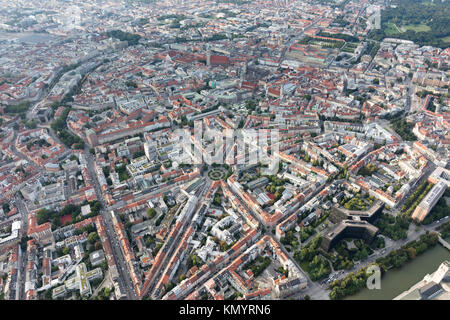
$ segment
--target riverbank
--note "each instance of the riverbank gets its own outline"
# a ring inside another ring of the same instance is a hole
[[[387,272],[398,271],[407,265],[411,263],[430,250],[434,249],[438,244],[438,233],[427,233],[421,235],[419,239],[407,243],[398,249],[391,252],[387,255],[376,260],[376,264],[380,267],[385,276]],[[366,288],[366,282],[369,276],[366,272],[367,267],[364,267],[356,272],[348,274],[344,279],[337,280],[330,284],[330,298],[334,300],[339,299],[343,299],[356,294]],[[382,277],[382,282],[384,278]]]
[[[355,294],[344,298],[344,300],[391,300],[423,279],[424,275],[433,273],[443,261],[450,259],[450,252],[438,243],[436,246],[428,250],[405,265],[400,269],[392,269],[385,273],[381,280],[381,290],[371,290],[364,288]]]

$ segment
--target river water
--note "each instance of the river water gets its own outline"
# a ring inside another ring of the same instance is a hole
[[[31,43],[45,43],[53,40],[57,40],[61,38],[57,36],[45,33],[38,33],[26,32],[14,33],[0,32],[0,40],[6,40],[4,39],[14,40],[14,39],[18,40],[22,42]]]
[[[355,295],[346,297],[344,300],[391,300],[404,291],[407,290],[422,279],[427,274],[433,273],[443,261],[448,260],[450,261],[450,252],[438,243],[434,248],[428,250],[421,255],[417,256],[414,260],[406,264],[401,269],[390,269],[381,279],[381,290],[370,290],[366,288],[363,289]]]

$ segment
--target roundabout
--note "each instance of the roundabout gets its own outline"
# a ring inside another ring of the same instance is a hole
[[[224,178],[226,174],[226,170],[225,169],[220,167],[215,167],[217,168],[212,168],[212,169],[208,171],[208,176],[210,179],[215,181],[220,180]]]

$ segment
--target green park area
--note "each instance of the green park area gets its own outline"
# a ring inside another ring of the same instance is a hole
[[[214,181],[220,180],[224,177],[226,173],[224,169],[220,168],[212,168],[208,173],[208,177],[212,180],[216,180]]]
[[[407,243],[398,249],[390,252],[390,253],[383,257],[378,258],[374,263],[381,269],[382,277],[389,269],[399,269],[429,249],[433,248],[438,243],[438,235],[435,233],[422,234],[419,239]],[[367,270],[367,266],[349,274],[344,278],[335,281],[330,284],[329,289],[331,290],[330,295],[330,299],[335,300],[342,299],[348,296],[356,294],[366,286],[366,281],[370,274]]]
[[[411,0],[394,0],[391,6],[381,11],[381,28],[373,31],[370,36],[375,40],[381,40],[387,37],[393,37],[413,41],[420,45],[429,45],[444,48],[446,48],[450,42],[450,37],[448,33],[448,26],[450,22],[450,6],[445,2],[435,2]]]
[[[416,32],[427,32],[431,30],[431,28],[427,25],[423,23],[417,24],[407,24],[398,26],[397,24],[393,23],[387,23],[386,26],[385,32],[387,35],[394,36],[408,31],[409,30]]]

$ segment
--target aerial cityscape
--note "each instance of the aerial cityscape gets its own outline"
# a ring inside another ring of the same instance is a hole
[[[155,0],[0,0],[0,300],[450,300],[450,4],[444,0]]]

